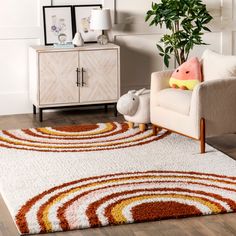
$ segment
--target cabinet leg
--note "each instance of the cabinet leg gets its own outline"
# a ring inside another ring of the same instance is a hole
[[[33,114],[36,115],[36,107],[37,106],[33,105]]]
[[[114,116],[117,117],[117,112],[118,114],[117,109],[117,104],[115,102],[114,107]]]
[[[106,103],[104,107],[105,107],[105,113],[107,113],[108,109],[108,105]]]
[[[203,117],[200,121],[200,140],[201,154],[204,154],[205,152],[206,147],[205,132],[206,132],[205,129],[205,120]]]
[[[39,108],[39,121],[42,122],[43,122],[43,109],[41,108]]]

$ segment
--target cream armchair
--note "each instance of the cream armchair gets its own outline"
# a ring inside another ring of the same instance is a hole
[[[223,134],[236,132],[236,78],[224,78],[215,80],[213,79],[204,82],[195,87],[193,91],[189,91],[170,88],[169,83],[168,83],[173,71],[165,71],[161,72],[156,72],[152,74],[151,81],[151,93],[150,102],[151,122],[153,125],[153,130],[156,135],[158,129],[163,128],[186,136],[200,141],[201,153],[205,153],[205,137],[217,136]]]

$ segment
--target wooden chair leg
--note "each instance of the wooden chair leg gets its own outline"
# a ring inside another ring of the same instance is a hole
[[[134,123],[132,122],[128,122],[129,129],[133,129],[134,125]]]
[[[157,126],[153,124],[152,127],[154,137],[155,136],[156,136],[158,132],[157,131],[158,127]]]
[[[162,130],[162,128],[158,127],[157,128],[157,133],[161,132]]]
[[[200,142],[201,150],[201,154],[204,154],[205,152],[205,145],[206,147],[205,140],[205,119],[203,118],[201,118],[200,123]]]
[[[139,128],[141,132],[142,130],[142,132],[146,130],[146,124],[139,124]]]

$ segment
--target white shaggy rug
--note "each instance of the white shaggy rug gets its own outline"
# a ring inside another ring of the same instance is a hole
[[[63,231],[118,224],[140,222],[173,218],[214,214],[236,211],[236,163],[233,159],[209,146],[206,154],[199,154],[199,143],[184,137],[162,131],[157,137],[152,136],[152,131],[141,132],[137,129],[129,130],[126,123],[112,123],[64,127],[4,131],[0,131],[0,191],[17,226],[21,234]]]

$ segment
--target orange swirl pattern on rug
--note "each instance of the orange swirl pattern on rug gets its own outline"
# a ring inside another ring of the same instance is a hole
[[[35,233],[41,233],[79,229],[94,227],[140,222],[183,217],[216,214],[236,211],[236,177],[229,177],[220,175],[192,172],[168,171],[148,171],[144,172],[116,173],[110,175],[98,176],[82,179],[56,186],[32,198],[22,206],[15,218],[17,226],[22,234]]]
[[[109,122],[111,123],[101,123],[94,125],[82,125],[63,127],[51,127],[4,131],[0,131],[0,147],[14,149],[44,152],[84,152],[93,151],[110,150],[131,147],[146,144],[162,138],[169,134],[167,131],[161,133],[157,136],[153,136],[150,130],[143,132],[139,131],[139,129],[129,129],[127,123]]]

